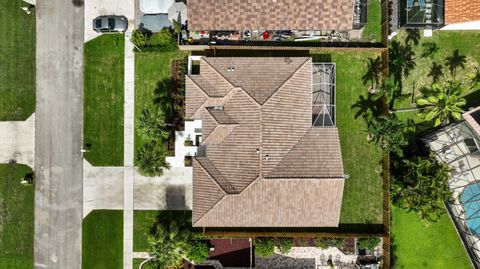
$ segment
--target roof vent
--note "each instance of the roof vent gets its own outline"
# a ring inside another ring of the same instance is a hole
[[[223,111],[224,110],[224,106],[214,106],[213,109],[219,111]]]

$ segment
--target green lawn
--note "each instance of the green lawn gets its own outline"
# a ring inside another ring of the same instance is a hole
[[[445,269],[452,268],[472,268],[469,259],[451,220],[446,213],[437,223],[428,223],[419,220],[415,213],[411,212],[409,213],[394,206],[392,212],[393,217],[392,226],[393,241],[394,245],[395,265],[399,268]]]
[[[86,147],[90,146],[90,151],[85,153],[85,157],[93,166],[123,166],[123,118],[124,88],[124,35],[116,34],[114,35],[103,35],[92,40],[86,43],[84,48],[85,62],[84,89],[84,142]]]
[[[367,23],[364,28],[363,32],[363,36],[366,40],[370,40],[378,42],[381,42],[381,4],[380,0],[369,0],[368,3],[368,9],[367,13],[368,13]]]
[[[153,234],[153,229],[156,223],[167,225],[174,221],[181,227],[187,227],[191,229],[191,211],[150,211],[152,210],[145,211],[134,211],[134,224],[133,247],[134,251],[148,251],[149,246],[148,241],[148,236]]]
[[[412,47],[416,58],[416,66],[411,73],[409,77],[403,79],[403,85],[402,94],[405,96],[396,101],[395,108],[411,107],[412,98],[411,95],[413,93],[415,97],[421,96],[420,88],[425,87],[429,87],[432,83],[432,78],[428,76],[433,63],[434,62],[443,66],[443,77],[439,80],[442,83],[452,79],[449,71],[445,64],[445,58],[453,53],[455,49],[459,50],[460,54],[467,56],[467,61],[465,69],[457,71],[456,81],[457,80],[467,85],[472,74],[480,64],[480,31],[434,31],[433,37],[420,39],[420,44]],[[421,56],[423,49],[422,44],[426,42],[434,42],[440,49],[433,58],[422,58]],[[403,43],[406,37],[406,31],[399,31],[399,34],[393,39]]]
[[[181,59],[185,57],[186,53],[181,51],[171,51],[169,52],[137,52],[135,55],[135,125],[138,126],[138,119],[144,109],[154,106],[155,90],[160,82],[169,84],[170,74],[170,61],[173,59]],[[137,127],[135,129],[135,150],[147,142],[147,138],[140,135]]]
[[[331,53],[331,61],[336,63],[336,110],[337,120],[336,124],[339,130],[343,161],[345,173],[350,176],[345,182],[340,223],[345,224],[362,224],[369,223],[378,224],[382,223],[382,205],[383,197],[381,171],[380,163],[382,156],[379,146],[367,142],[366,124],[362,118],[355,119],[355,111],[350,107],[358,101],[361,95],[367,96],[367,88],[363,86],[361,78],[366,71],[366,62],[369,57],[376,58],[379,54],[364,52]]]
[[[0,38],[0,121],[11,120],[26,120],[35,110],[35,10],[29,15],[19,8],[26,5],[22,0],[6,0],[0,2],[0,33],[2,33],[2,38]]]
[[[83,257],[82,262],[82,268],[87,269],[119,269],[123,268],[123,211],[117,210],[96,210],[88,214],[83,221],[83,242],[82,253]]]
[[[34,186],[24,186],[19,183],[25,175],[33,171],[27,166],[16,164],[17,165],[0,164],[0,268],[21,269],[28,269],[33,268],[33,247],[34,225]]]

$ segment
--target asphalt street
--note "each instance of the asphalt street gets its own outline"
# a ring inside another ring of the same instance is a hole
[[[34,268],[56,268],[60,269],[81,268],[82,252],[82,179],[82,156],[81,152],[83,135],[83,110],[82,106],[83,74],[84,9],[82,0],[39,0],[36,7],[36,96],[35,171],[36,177],[35,212]]]

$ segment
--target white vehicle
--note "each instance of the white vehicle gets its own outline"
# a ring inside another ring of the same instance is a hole
[[[168,9],[175,3],[175,0],[140,0],[140,7],[141,11],[145,14],[166,14],[168,13]]]

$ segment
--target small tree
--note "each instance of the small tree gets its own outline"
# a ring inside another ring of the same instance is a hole
[[[392,195],[396,204],[403,208],[416,213],[420,219],[424,219],[435,222],[444,211],[443,203],[451,199],[451,193],[448,185],[448,181],[450,177],[450,170],[447,165],[436,160],[433,155],[428,158],[424,158],[416,156],[410,160],[404,160],[401,167],[402,173],[399,177],[395,179],[392,185]]]
[[[438,126],[443,123],[448,123],[460,119],[463,112],[462,107],[466,104],[466,100],[461,97],[464,90],[460,84],[451,82],[448,86],[442,87],[438,84],[433,84],[431,91],[435,94],[426,98],[421,98],[417,99],[417,104],[423,107],[422,112],[418,114],[421,117],[428,121],[434,120],[434,126]]]
[[[273,255],[274,253],[274,240],[271,238],[256,238],[255,241],[255,254],[260,257],[268,257]]]
[[[280,252],[280,253],[285,254],[289,252],[293,246],[293,240],[290,238],[279,238],[277,242],[277,247]]]
[[[148,40],[149,39],[147,33],[144,32],[138,29],[136,29],[132,31],[130,39],[133,44],[138,47],[142,47],[146,45],[146,43]]]
[[[162,111],[156,107],[150,109],[144,109],[141,114],[139,118],[139,129],[141,133],[148,137],[156,139],[158,138],[162,139],[166,139],[170,136],[170,132],[167,127],[171,124],[165,123],[165,117]]]
[[[204,242],[196,240],[191,243],[190,249],[187,256],[189,261],[195,264],[198,264],[203,262],[209,258],[209,249],[208,245]]]
[[[393,115],[389,116],[382,116],[373,119],[368,123],[368,127],[367,131],[370,136],[370,140],[381,147],[384,152],[388,153],[393,152],[399,156],[403,156],[402,147],[408,144],[404,134],[407,128],[406,124]]]
[[[378,57],[374,59],[370,58],[367,60],[369,60],[367,64],[367,72],[362,78],[363,84],[366,85],[370,83],[371,85],[371,89],[375,90],[376,86],[379,82],[380,77],[382,70],[382,61],[379,55]]]
[[[135,160],[135,164],[138,168],[140,173],[145,176],[159,176],[163,175],[164,169],[169,169],[170,165],[167,163],[166,158],[167,152],[164,145],[156,140],[152,140],[144,145],[136,151]]]
[[[454,79],[455,79],[457,69],[460,68],[465,68],[466,58],[466,56],[460,54],[458,49],[456,49],[451,56],[446,57],[446,66],[448,66],[451,74]]]
[[[359,248],[361,249],[365,249],[372,250],[377,246],[378,246],[380,242],[380,238],[378,237],[370,237],[366,238],[359,238],[357,242]]]
[[[172,222],[169,227],[165,227],[158,225],[154,235],[147,238],[150,246],[149,253],[151,259],[148,263],[154,267],[152,268],[173,268],[181,266],[184,258],[186,257],[190,250],[189,233],[179,229],[175,222]]]

